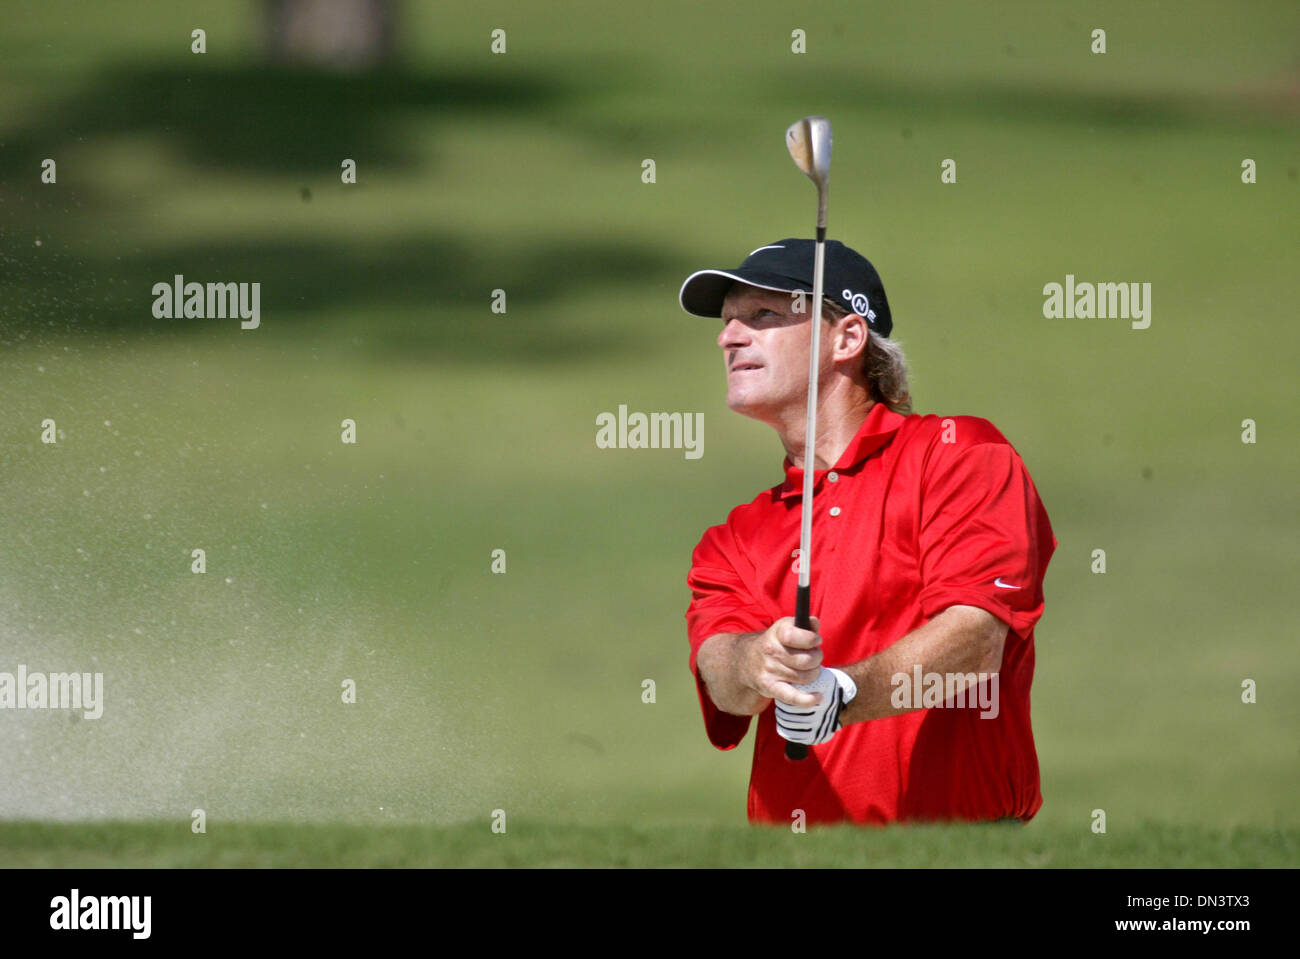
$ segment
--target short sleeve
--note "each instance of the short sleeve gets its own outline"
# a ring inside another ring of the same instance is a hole
[[[694,675],[707,733],[711,742],[720,749],[730,749],[740,743],[749,727],[751,718],[723,712],[714,704],[699,673],[697,662],[698,650],[708,638],[719,633],[745,633],[764,630],[771,624],[763,621],[761,609],[737,570],[736,544],[729,528],[725,525],[709,528],[694,551],[687,581],[693,595],[686,614],[690,652],[689,667]]]
[[[922,583],[920,602],[923,615],[930,619],[951,605],[970,605],[985,609],[1003,621],[1018,635],[1027,636],[1043,613],[1042,582],[1056,544],[1045,509],[1024,464],[1012,446],[984,421],[974,420],[988,428],[970,427],[973,441],[969,444],[935,442],[924,470],[918,535]]]

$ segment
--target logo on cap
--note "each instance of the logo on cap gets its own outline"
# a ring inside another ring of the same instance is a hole
[[[854,293],[849,289],[842,290],[842,298],[851,305],[854,313],[864,317],[870,322],[876,320],[876,313],[870,309],[869,300],[864,294],[858,293]]]

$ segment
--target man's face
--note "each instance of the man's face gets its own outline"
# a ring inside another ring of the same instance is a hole
[[[794,313],[795,300],[791,294],[760,289],[737,282],[725,298],[722,310],[722,329],[717,342],[724,352],[728,382],[727,405],[731,410],[765,422],[776,422],[797,411],[801,415],[807,402],[809,333],[812,311],[811,296],[804,296],[805,313]]]

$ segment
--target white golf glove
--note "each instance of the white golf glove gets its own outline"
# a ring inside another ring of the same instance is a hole
[[[775,715],[778,733],[781,737],[791,742],[813,745],[828,742],[842,726],[839,720],[842,710],[857,694],[856,684],[844,671],[823,667],[816,681],[808,685],[796,687],[802,691],[822,694],[822,701],[814,707],[795,707],[776,700]]]

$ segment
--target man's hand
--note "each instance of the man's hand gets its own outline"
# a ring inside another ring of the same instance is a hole
[[[740,665],[740,678],[742,683],[763,697],[801,708],[815,707],[820,700],[816,695],[794,687],[816,682],[821,670],[822,655],[818,619],[812,617],[812,631],[797,628],[793,616],[776,620],[764,633],[755,635],[743,650]]]
[[[846,672],[832,668],[822,668],[817,679],[806,691],[820,695],[820,701],[812,707],[790,706],[778,701],[774,710],[778,733],[786,740],[807,745],[816,745],[829,741],[841,727],[840,714],[844,707],[857,693],[856,684]]]
[[[818,695],[799,689],[798,685],[814,683],[820,673],[822,659],[818,619],[812,618],[813,631],[796,628],[793,616],[775,621],[767,630],[752,633],[716,634],[701,644],[697,659],[699,673],[715,705],[721,710],[735,715],[752,716],[761,713],[774,700],[799,708],[814,707],[821,701]]]

